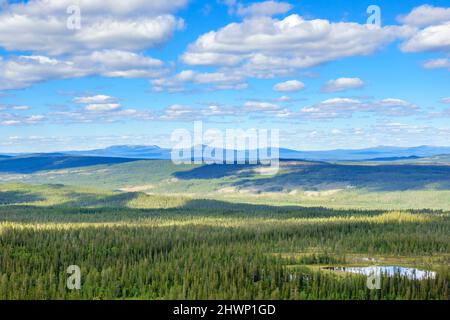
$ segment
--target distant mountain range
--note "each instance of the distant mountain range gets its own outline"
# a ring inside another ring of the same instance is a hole
[[[330,161],[387,161],[410,160],[418,159],[450,154],[450,147],[445,147],[423,146],[408,148],[380,146],[378,147],[363,149],[341,149],[325,151],[300,151],[284,148],[279,149],[280,159],[287,160]],[[147,146],[139,145],[122,145],[118,146],[112,146],[107,148],[83,151],[66,151],[57,153],[41,154],[0,155],[0,159],[4,165],[9,161],[15,159],[24,162],[29,161],[31,158],[36,159],[40,158],[45,164],[45,159],[54,161],[55,157],[70,156],[65,160],[70,162],[81,161],[92,163],[108,163],[108,161],[124,162],[132,159],[151,160],[167,160],[171,159],[171,149],[161,147],[154,145]],[[248,159],[250,154],[247,150],[244,155],[238,156],[238,152],[234,151],[235,157]],[[261,149],[258,158],[263,158],[263,154],[270,154],[270,150]],[[225,156],[228,151],[216,148],[216,155],[221,153]],[[107,160],[103,158],[113,158],[117,160]],[[91,159],[83,159],[88,156]],[[203,160],[209,160],[207,157]],[[207,146],[203,146],[204,150]]]
[[[341,149],[325,151],[300,151],[284,148],[279,149],[281,159],[298,160],[325,161],[350,161],[371,160],[388,161],[417,157],[431,157],[444,154],[450,154],[450,147],[445,147],[423,146],[408,148],[380,146],[378,147],[363,149]],[[150,146],[143,146],[124,145],[120,146],[114,146],[103,149],[92,150],[88,151],[77,151],[61,152],[65,154],[89,156],[108,157],[114,157],[142,159],[155,159],[166,160],[171,159],[171,149],[163,148],[154,145]],[[216,152],[227,152],[217,148]]]
[[[370,160],[389,161],[417,157],[417,158],[428,157],[445,154],[450,154],[450,147],[445,147],[423,146],[407,148],[379,146],[377,147],[362,149],[341,149],[326,151],[300,151],[286,152],[286,150],[280,151],[281,156],[280,157],[284,159],[292,157],[308,160],[333,161],[353,161]]]
[[[94,156],[103,157],[119,157],[123,158],[146,159],[150,159],[167,160],[171,159],[171,149],[165,149],[155,145],[148,146],[132,145],[120,145],[118,146],[112,146],[107,148],[101,149],[97,149],[85,151],[72,151],[60,152],[69,155]]]

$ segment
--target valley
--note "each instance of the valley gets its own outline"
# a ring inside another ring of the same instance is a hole
[[[450,264],[450,168],[447,164],[399,163],[378,164],[355,162],[347,163],[283,160],[278,175],[269,176],[259,175],[257,165],[174,165],[168,160],[126,160],[89,158],[76,163],[73,156],[47,156],[46,160],[17,162],[15,166],[0,164],[0,299],[445,299],[449,298]],[[66,268],[71,265],[81,266],[81,290],[70,291],[65,288]],[[380,270],[380,289],[369,289],[365,272],[351,270]],[[416,269],[433,277],[414,278],[409,274]]]

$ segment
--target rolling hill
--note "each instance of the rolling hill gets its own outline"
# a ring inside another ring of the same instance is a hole
[[[226,165],[216,165],[192,164],[176,165],[170,160],[160,160],[118,157],[54,154],[35,154],[0,158],[0,184],[17,182],[36,185],[51,184],[127,192],[140,192],[148,194],[175,195],[216,198],[239,198],[240,202],[259,197],[265,201],[281,201],[285,203],[342,207],[373,207],[378,205],[391,208],[449,208],[448,200],[450,189],[450,155],[375,158],[369,161],[319,161],[281,160],[278,174],[262,175],[265,166],[244,164]],[[115,154],[133,154],[127,146],[114,149]],[[148,149],[135,147],[135,156],[140,155],[144,156]]]
[[[108,165],[136,161],[135,159],[121,158],[92,157],[86,156],[68,155],[57,153],[51,154],[36,154],[21,156],[0,158],[0,173],[14,173],[29,174],[49,170],[58,170],[71,168],[84,167],[99,165]]]
[[[13,158],[0,161],[0,182],[13,181],[42,184],[55,183],[111,189],[140,190],[161,193],[195,193],[224,192],[228,191],[258,193],[276,192],[287,193],[297,190],[312,191],[320,191],[350,189],[354,188],[380,192],[415,190],[450,190],[450,165],[415,163],[334,163],[303,161],[281,161],[278,175],[261,175],[264,166],[256,165],[175,165],[169,160],[142,160],[132,159],[54,155]]]

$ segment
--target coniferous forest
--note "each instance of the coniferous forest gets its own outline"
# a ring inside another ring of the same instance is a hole
[[[242,204],[208,200],[185,201],[181,199],[156,196],[137,197],[147,209],[116,205],[112,207],[94,205],[91,198],[90,207],[71,203],[47,205],[10,204],[15,192],[2,192],[2,204],[0,210],[0,299],[449,299],[450,216],[443,211],[395,211],[345,210]],[[413,279],[400,275],[382,275],[380,289],[370,290],[367,286],[367,276],[327,270],[330,266],[374,265],[409,266],[436,272],[435,278]],[[81,273],[81,290],[69,290],[67,286],[67,268],[72,265],[79,266]],[[104,204],[100,196],[98,204]]]

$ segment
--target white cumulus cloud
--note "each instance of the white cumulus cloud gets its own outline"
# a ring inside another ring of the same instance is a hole
[[[254,17],[246,18],[243,22],[230,24],[216,31],[211,31],[199,37],[195,42],[191,44],[181,58],[186,64],[193,65],[232,67],[240,68],[245,74],[262,78],[289,73],[298,68],[307,68],[331,61],[354,56],[369,55],[396,39],[408,36],[411,31],[411,27],[397,26],[388,26],[381,28],[373,28],[365,24],[345,22],[331,22],[323,19],[307,20],[295,13],[281,20],[269,17]]]
[[[302,90],[305,88],[305,84],[303,82],[296,80],[290,80],[288,81],[276,84],[273,89],[276,91],[281,92],[297,92]]]
[[[101,75],[107,77],[134,78],[147,78],[160,77],[168,71],[163,67],[163,62],[155,59],[131,52],[115,50],[103,50],[101,51],[95,51],[88,55],[74,56],[63,59],[37,55],[22,56],[12,57],[8,59],[0,59],[0,90],[17,89],[25,88],[37,83],[49,80],[76,78],[95,75]]]
[[[191,70],[185,70],[173,76],[160,78],[151,80],[152,87],[153,91],[159,92],[164,91],[175,92],[184,91],[187,86],[195,84],[203,87],[209,90],[237,90],[246,89],[248,86],[243,76],[233,72],[199,72]]]
[[[358,89],[364,87],[364,82],[359,78],[339,78],[337,79],[331,80],[329,81],[323,86],[322,91],[325,92],[340,92],[349,90],[354,89]]]
[[[429,60],[422,64],[425,69],[430,69],[449,68],[450,70],[450,59],[444,58],[440,58],[442,59],[433,59]]]
[[[285,2],[271,1],[265,1],[263,2],[259,2],[251,4],[247,6],[242,5],[238,4],[236,10],[238,15],[245,16],[270,16],[278,14],[283,14],[291,10],[294,7],[289,3]]]
[[[445,22],[450,21],[450,8],[439,7],[435,7],[430,5],[423,5],[413,9],[409,14],[398,17],[398,21],[404,24],[420,27],[438,24]]]
[[[371,101],[369,100],[365,101],[351,98],[332,98],[300,109],[300,116],[304,118],[313,119],[325,119],[346,118],[350,118],[356,113],[374,113],[382,116],[397,117],[404,117],[416,114],[420,109],[414,104],[404,100],[395,98],[388,98],[380,100]]]
[[[30,0],[29,2],[8,4],[0,13],[0,46],[10,51],[29,51],[52,55],[71,54],[75,52],[109,49],[135,50],[153,47],[168,40],[176,30],[183,26],[183,21],[173,16],[174,12],[186,5],[187,0],[180,0],[166,1],[156,0],[148,1],[144,0],[112,1],[90,0],[81,0],[74,2],[70,0]],[[66,10],[73,5],[79,6],[80,12],[81,29],[71,29],[67,27],[67,22],[70,17]]]
[[[450,52],[450,22],[447,22],[440,25],[436,25],[430,26],[418,32],[412,37],[404,43],[403,43],[401,47],[404,52],[418,52],[431,51],[440,52]]]
[[[116,100],[116,98],[106,95],[94,95],[96,96],[92,96],[76,97],[74,100],[75,103],[84,104],[98,104],[115,102]]]
[[[95,112],[102,112],[113,111],[121,108],[121,105],[116,103],[104,103],[100,104],[90,104],[85,107],[85,110]]]

